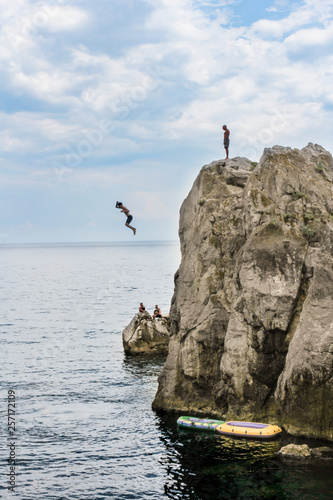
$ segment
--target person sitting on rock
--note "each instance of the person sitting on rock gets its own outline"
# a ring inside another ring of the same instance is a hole
[[[141,301],[139,309],[140,314],[141,312],[142,314],[145,310],[145,307]]]
[[[159,305],[155,305],[155,309],[153,315],[153,319],[158,318],[162,318],[162,316],[161,309],[157,306]]]

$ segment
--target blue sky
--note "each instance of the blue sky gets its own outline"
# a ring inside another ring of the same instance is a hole
[[[2,131],[0,138],[0,239],[2,243],[143,240],[177,239],[179,209],[202,165],[223,157],[221,125],[226,123],[231,131],[230,155],[259,160],[264,148],[277,144],[301,148],[309,142],[319,143],[333,153],[332,125],[333,93],[333,5],[331,0],[204,0],[58,0],[35,2],[27,0],[0,1],[2,25],[0,35],[0,112]],[[113,205],[120,199],[133,212],[136,237],[124,226],[125,218]]]

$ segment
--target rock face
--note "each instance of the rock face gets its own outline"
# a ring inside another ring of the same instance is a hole
[[[175,277],[175,291],[170,309],[171,336],[167,361],[159,379],[159,388],[153,405],[155,409],[194,411],[232,419],[268,420],[281,425],[291,434],[333,439],[333,158],[324,148],[311,144],[301,150],[277,146],[266,150],[257,166],[243,158],[214,162],[202,168],[180,211],[180,234],[182,261]]]
[[[143,312],[135,315],[129,325],[123,330],[122,335],[124,349],[127,354],[146,354],[167,353],[170,335],[169,328],[169,318],[165,316],[159,319],[160,318],[153,319],[148,312]]]

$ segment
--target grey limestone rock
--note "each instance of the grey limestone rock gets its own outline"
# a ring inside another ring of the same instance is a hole
[[[181,208],[179,230],[182,258],[175,280],[175,289],[170,311],[171,333],[168,358],[159,379],[159,388],[153,404],[154,408],[199,412],[232,419],[268,420],[283,427],[291,434],[333,439],[333,158],[322,146],[310,144],[301,150],[276,146],[265,150],[257,166],[245,159],[220,160],[202,168]]]
[[[169,316],[153,319],[148,312],[143,312],[135,315],[128,326],[123,330],[122,335],[124,350],[127,354],[140,354],[167,353],[168,351],[169,338],[170,334],[169,329]]]

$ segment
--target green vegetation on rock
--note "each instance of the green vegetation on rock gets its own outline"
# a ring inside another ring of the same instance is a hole
[[[313,237],[315,233],[315,232],[310,226],[306,225],[302,226],[302,231],[304,236],[309,239]]]
[[[299,191],[292,190],[290,194],[291,194],[294,200],[297,200],[301,198],[305,198],[306,196],[303,192],[299,192]]]
[[[284,212],[286,213],[283,213],[283,218],[285,222],[292,221],[296,220],[296,216],[297,217],[295,213],[288,212]]]

